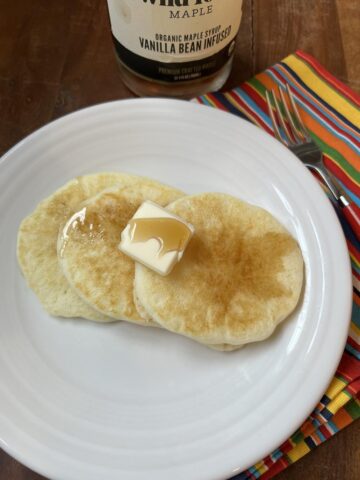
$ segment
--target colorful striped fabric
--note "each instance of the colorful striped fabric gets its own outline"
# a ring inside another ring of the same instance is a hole
[[[324,153],[324,161],[328,169],[337,177],[344,189],[357,205],[360,206],[360,97],[330,74],[312,56],[299,51],[231,91],[224,93],[214,93],[197,98],[198,102],[228,111],[251,121],[273,135],[265,98],[265,89],[282,88],[288,83],[294,93],[305,123],[313,138]],[[236,476],[236,480],[263,479],[270,479],[342,429],[360,417],[360,244],[347,224],[342,214],[338,214],[346,236],[352,263],[353,281],[353,305],[352,320],[347,343],[342,359],[332,383],[319,404],[308,419],[286,442],[264,459],[246,471]]]

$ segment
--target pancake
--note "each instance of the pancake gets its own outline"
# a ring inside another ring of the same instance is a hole
[[[270,213],[258,207],[248,204],[228,195],[211,193],[184,197],[168,205],[167,209],[195,226],[195,233],[180,263],[176,265],[171,274],[165,277],[158,275],[140,264],[136,264],[135,285],[135,295],[141,311],[145,310],[148,317],[166,329],[217,348],[231,349],[250,342],[260,341],[270,336],[278,324],[294,310],[299,300],[303,282],[303,261],[301,251],[296,241]]]
[[[23,220],[19,228],[17,246],[17,254],[19,263],[24,276],[29,286],[35,293],[46,311],[51,315],[65,317],[80,317],[101,322],[105,322],[114,320],[89,307],[71,288],[63,274],[58,261],[57,252],[58,233],[68,219],[79,207],[85,200],[112,186],[137,185],[144,182],[151,185],[153,181],[132,175],[116,173],[101,173],[78,177],[72,180],[49,197],[43,200],[30,215]]]
[[[79,212],[72,216],[65,226],[58,242],[58,257],[63,272],[70,285],[85,302],[94,309],[103,314],[110,317],[146,325],[154,324],[150,319],[143,319],[136,309],[133,297],[133,286],[135,265],[134,261],[120,251],[118,247],[122,231],[141,204],[146,200],[150,200],[160,205],[164,206],[182,196],[182,192],[156,182],[148,182],[143,181],[125,188],[116,188],[105,191],[85,202]]]
[[[159,324],[155,323],[143,306],[140,302],[135,293],[135,288],[134,290],[134,303],[138,312],[142,318],[146,322],[153,326],[160,328],[162,328]],[[241,346],[232,345],[224,344],[215,344],[211,345],[205,345],[215,350],[222,351],[232,351],[241,348]]]

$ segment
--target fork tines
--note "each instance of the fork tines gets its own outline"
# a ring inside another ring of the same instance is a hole
[[[288,146],[292,146],[301,144],[311,141],[310,137],[300,115],[293,95],[288,84],[286,84],[286,95],[283,90],[278,86],[279,96],[280,99],[278,99],[274,90],[266,91],[266,98],[275,136],[280,141]]]

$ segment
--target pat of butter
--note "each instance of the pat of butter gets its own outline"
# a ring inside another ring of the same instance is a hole
[[[136,261],[164,276],[169,274],[177,262],[179,262],[194,232],[193,226],[177,216],[169,212],[165,209],[150,201],[145,201],[138,209],[121,234],[121,241],[118,248],[124,253]]]

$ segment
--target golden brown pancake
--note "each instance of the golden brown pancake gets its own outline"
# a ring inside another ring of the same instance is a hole
[[[115,185],[123,187],[133,185],[135,189],[140,183],[150,185],[154,184],[151,180],[136,176],[118,173],[100,173],[78,177],[69,182],[49,197],[43,200],[30,215],[23,220],[20,226],[18,234],[17,253],[20,266],[29,286],[33,290],[48,313],[56,316],[69,317],[81,317],[92,320],[103,322],[114,320],[95,310],[80,298],[69,285],[63,274],[58,261],[57,252],[58,233],[72,214],[77,210],[84,201],[104,190]]]
[[[169,276],[163,277],[137,263],[135,279],[135,295],[141,311],[146,311],[147,316],[166,329],[191,338],[199,342],[216,346],[222,345],[228,349],[264,339],[271,335],[277,325],[291,313],[298,303],[303,281],[303,258],[297,242],[271,214],[261,208],[248,204],[228,195],[210,193],[180,198],[166,208],[195,226],[195,233],[181,261]]]
[[[138,312],[144,320],[153,326],[156,327],[163,328],[158,324],[154,322],[154,321],[147,312],[139,301],[135,293],[135,288],[134,290],[134,303]],[[241,346],[224,344],[213,344],[209,345],[209,344],[205,346],[207,346],[215,350],[222,351],[232,351],[241,348]]]
[[[123,230],[141,204],[147,199],[163,206],[182,196],[182,192],[156,182],[140,181],[134,185],[124,188],[107,190],[101,193],[83,204],[81,209],[68,221],[59,237],[58,252],[62,270],[67,280],[80,297],[91,307],[101,313],[116,319],[122,319],[140,324],[151,325],[151,321],[141,317],[136,308],[133,299],[134,261],[120,251],[118,247]]]

